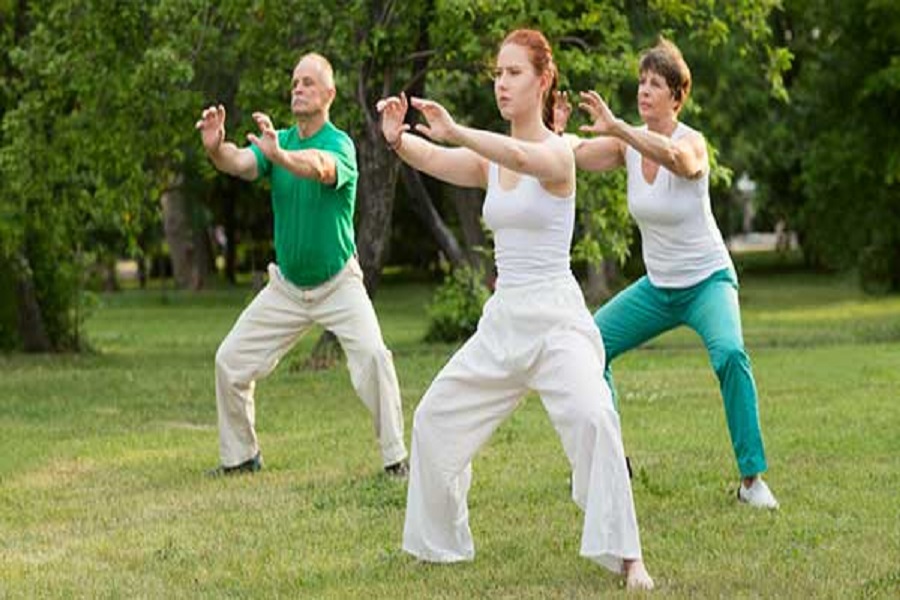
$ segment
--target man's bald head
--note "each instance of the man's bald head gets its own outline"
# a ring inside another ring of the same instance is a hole
[[[292,77],[292,112],[299,119],[316,118],[316,115],[321,115],[327,120],[330,107],[336,95],[333,72],[331,65],[327,59],[318,53],[309,53],[302,56],[294,69]]]
[[[299,60],[296,68],[300,68],[301,64],[308,63],[318,73],[320,81],[326,89],[334,90],[335,88],[333,69],[329,61],[323,55],[313,52],[302,55]]]

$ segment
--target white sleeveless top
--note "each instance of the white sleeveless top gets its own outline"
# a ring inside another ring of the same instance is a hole
[[[700,282],[721,269],[734,267],[712,213],[709,192],[709,164],[704,165],[702,177],[693,180],[677,176],[661,165],[653,183],[646,182],[641,167],[641,154],[628,145],[625,154],[627,173],[627,197],[629,210],[639,226],[642,239],[642,254],[650,282],[657,287],[684,288]],[[671,137],[673,141],[696,130],[679,122]]]
[[[494,235],[494,252],[498,275],[496,287],[528,285],[571,276],[570,261],[570,252],[575,216],[575,192],[564,198],[555,196],[548,192],[535,177],[520,174],[518,184],[512,190],[504,190],[499,183],[499,167],[494,163],[489,163],[487,192],[483,208],[483,219]]]

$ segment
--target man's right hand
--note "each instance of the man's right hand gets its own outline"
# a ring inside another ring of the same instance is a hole
[[[224,106],[221,104],[217,106],[211,106],[203,110],[201,117],[196,123],[195,128],[200,130],[203,145],[207,153],[211,155],[216,153],[225,138],[225,124],[226,112]]]
[[[225,126],[226,112],[224,106],[218,105],[209,107],[203,110],[201,117],[196,123],[195,128],[200,131],[203,145],[210,160],[217,169],[223,172],[240,178],[249,181],[255,180],[259,174],[255,155],[250,148],[239,148],[231,142],[225,142]]]

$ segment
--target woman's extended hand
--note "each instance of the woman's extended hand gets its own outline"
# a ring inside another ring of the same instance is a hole
[[[553,129],[554,133],[560,134],[564,133],[572,111],[572,106],[569,101],[568,92],[562,91],[554,91],[553,119]]]
[[[376,109],[381,116],[381,122],[382,132],[388,145],[395,149],[399,147],[402,133],[409,130],[409,126],[405,121],[406,116],[408,109],[408,103],[405,93],[401,92],[400,96],[393,96],[379,100],[376,105]]]
[[[421,112],[428,124],[416,124],[415,129],[434,141],[458,145],[458,126],[445,108],[437,102],[420,98],[412,98],[411,103],[414,108]]]
[[[612,133],[618,119],[617,119],[601,96],[595,91],[580,92],[580,97],[581,101],[579,107],[590,115],[593,122],[591,125],[584,125],[580,127],[581,131],[603,135],[607,135]]]

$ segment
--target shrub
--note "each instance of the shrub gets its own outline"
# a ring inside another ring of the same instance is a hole
[[[860,254],[858,260],[858,267],[861,286],[865,292],[877,295],[895,291],[900,287],[900,276],[898,276],[898,268],[900,268],[900,247],[884,243],[879,244],[873,243],[865,247]]]
[[[429,327],[426,337],[426,341],[439,341],[450,342],[464,339],[474,333],[484,304],[492,293],[485,282],[485,274],[483,268],[466,264],[449,270],[445,274],[444,281],[436,290],[432,301],[428,307]]]

